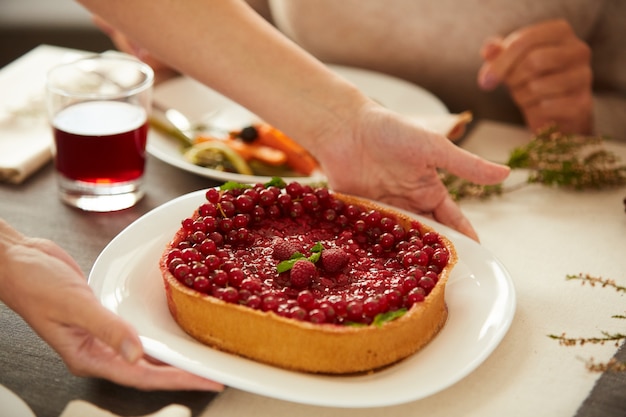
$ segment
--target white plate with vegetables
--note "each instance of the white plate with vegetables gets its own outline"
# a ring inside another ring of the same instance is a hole
[[[154,99],[161,107],[174,108],[186,116],[196,127],[192,136],[227,141],[245,128],[254,125],[261,126],[268,135],[271,143],[273,133],[280,135],[280,132],[265,124],[255,114],[213,90],[188,77],[179,77],[167,81],[155,87]],[[308,174],[296,171],[287,163],[272,165],[263,160],[250,159],[249,155],[242,155],[237,152],[248,164],[247,171],[238,170],[232,163],[221,163],[211,158],[207,161],[202,161],[196,154],[213,156],[214,152],[220,153],[215,148],[223,149],[223,144],[211,145],[194,145],[192,150],[182,145],[181,140],[154,128],[150,130],[147,149],[150,154],[169,164],[193,173],[220,181],[233,181],[243,183],[267,182],[270,178],[276,176],[289,177],[295,181],[306,183],[323,181],[325,176],[318,170],[314,170]],[[440,100],[429,92],[415,85],[387,75],[360,69],[331,65],[331,69],[357,86],[365,94],[390,109],[411,116],[421,115],[436,116],[449,114],[448,110]],[[256,151],[245,145],[243,153]],[[203,146],[210,148],[208,152],[202,150]],[[208,142],[203,139],[196,142]]]

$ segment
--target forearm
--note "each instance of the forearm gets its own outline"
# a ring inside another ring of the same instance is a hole
[[[188,75],[208,85],[241,104],[278,127],[310,149],[318,144],[313,141],[323,133],[335,129],[368,101],[356,89],[329,71],[320,63],[283,36],[240,0],[189,0],[184,2],[169,0],[134,0],[130,2],[119,0],[79,0],[87,7],[152,52],[156,57]]]
[[[626,97],[616,93],[608,93],[604,94],[598,94],[594,95],[593,115],[594,121],[594,125],[593,129],[595,134],[605,135],[617,141],[626,142],[626,110]]]

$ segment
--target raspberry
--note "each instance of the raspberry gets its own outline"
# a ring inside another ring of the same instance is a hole
[[[307,260],[302,259],[295,262],[290,272],[290,277],[291,283],[294,288],[305,288],[309,286],[313,278],[317,276],[317,270],[314,264]]]
[[[337,272],[344,268],[348,262],[349,256],[345,251],[339,248],[333,248],[322,251],[321,258],[321,264],[324,269],[329,272]]]
[[[273,249],[272,256],[276,259],[281,261],[289,259],[294,253],[300,250],[298,246],[294,243],[280,238],[275,238],[272,243]]]

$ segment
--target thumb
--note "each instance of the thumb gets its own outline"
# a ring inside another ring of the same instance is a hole
[[[439,166],[444,169],[455,175],[470,181],[480,184],[496,184],[505,180],[508,176],[511,169],[507,166],[488,161],[470,152],[460,148],[449,141],[443,146],[451,148],[445,150],[441,159],[442,163]]]
[[[100,340],[110,347],[129,363],[133,363],[140,359],[143,355],[143,348],[140,340],[134,327],[121,318],[98,303],[95,307],[90,309],[88,313],[83,315],[82,323],[82,327],[90,333],[94,337]]]

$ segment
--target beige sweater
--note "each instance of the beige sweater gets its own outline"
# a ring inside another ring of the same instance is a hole
[[[493,35],[506,35],[523,26],[558,17],[567,19],[579,37],[592,47],[595,97],[594,126],[596,133],[606,134],[626,142],[626,1],[618,0],[416,0],[269,0],[274,24],[295,41],[322,60],[331,63],[363,67],[397,76],[413,82],[427,89],[442,99],[452,113],[471,110],[476,117],[522,123],[522,117],[503,86],[492,93],[478,89],[476,78],[481,62],[479,50],[485,39]]]

